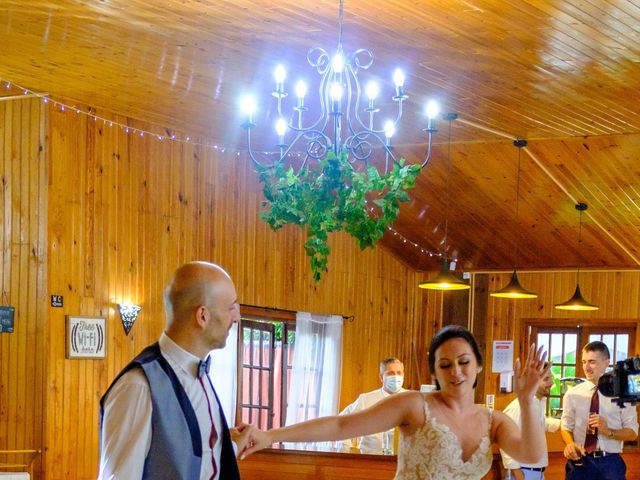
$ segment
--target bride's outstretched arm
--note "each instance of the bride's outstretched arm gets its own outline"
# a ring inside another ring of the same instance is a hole
[[[339,440],[367,435],[388,430],[398,426],[424,422],[423,405],[424,400],[421,394],[417,392],[406,392],[393,395],[377,403],[368,409],[348,415],[332,416],[315,419],[277,429],[266,431],[252,428],[247,449],[240,455],[241,459],[257,451],[279,442],[307,442]]]

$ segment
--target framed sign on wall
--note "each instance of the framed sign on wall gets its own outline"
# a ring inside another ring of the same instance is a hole
[[[15,308],[8,306],[0,306],[0,333],[13,333],[14,329],[14,316]]]
[[[106,353],[106,319],[102,317],[74,316],[70,315],[66,317],[66,357],[70,359],[83,358],[104,358]]]

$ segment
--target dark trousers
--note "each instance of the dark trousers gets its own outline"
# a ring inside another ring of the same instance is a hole
[[[565,480],[625,480],[626,466],[622,458],[619,454],[609,454],[605,456],[596,458],[589,456],[582,457],[583,466],[577,466],[571,461],[567,461],[565,468]]]

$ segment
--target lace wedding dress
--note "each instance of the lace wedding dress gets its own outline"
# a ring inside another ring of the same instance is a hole
[[[457,437],[446,425],[438,423],[431,415],[426,400],[424,404],[425,416],[425,424],[410,436],[401,436],[399,442],[398,465],[395,480],[479,480],[488,473],[491,467],[493,458],[489,433],[491,428],[491,415],[489,411],[489,427],[475,452],[466,462],[462,460],[462,450]]]

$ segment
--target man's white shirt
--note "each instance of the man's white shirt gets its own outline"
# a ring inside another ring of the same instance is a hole
[[[539,420],[547,432],[556,432],[560,427],[560,419],[550,417],[546,417],[546,398],[540,399],[534,396],[534,404],[538,411]],[[504,467],[513,470],[519,469],[522,467],[539,468],[548,466],[548,454],[546,448],[543,457],[537,462],[529,464],[525,463],[519,463],[502,450],[500,450]],[[520,404],[516,398],[502,411],[508,416],[521,428],[521,413]],[[521,432],[526,436],[527,432]]]
[[[349,414],[366,409],[374,405],[383,399],[391,395],[382,388],[362,394],[352,403],[343,409],[339,414]],[[374,434],[358,438],[358,445],[361,452],[371,454],[378,454],[382,453],[383,439],[383,432]],[[346,440],[342,442],[342,446],[349,448],[355,446],[351,440]],[[402,388],[398,393],[407,391]]]
[[[141,369],[134,368],[122,376],[113,387],[105,400],[101,439],[101,456],[98,480],[134,480],[142,478],[145,460],[149,450],[152,436],[151,425],[152,406],[149,383]],[[203,480],[211,479],[213,469],[209,439],[211,424],[206,396],[197,377],[200,359],[180,347],[163,332],[159,340],[160,351],[176,374],[191,403],[197,418],[202,439],[202,464],[199,478]],[[213,450],[218,468],[218,473],[213,480],[219,477],[222,442],[222,422],[219,406],[208,379],[203,379],[203,383],[207,391],[214,423],[218,435]]]
[[[575,443],[584,446],[592,397],[596,387],[591,381],[584,381],[568,390],[564,396],[563,402],[562,429],[571,432]],[[609,428],[615,430],[629,428],[638,433],[638,424],[636,408],[629,406],[621,408],[610,399],[598,392],[599,415],[605,419]],[[597,449],[612,453],[621,453],[623,448],[623,442],[598,434]]]

